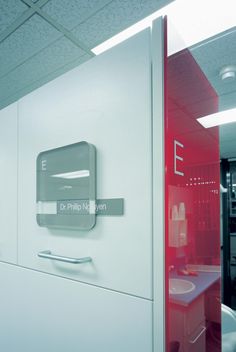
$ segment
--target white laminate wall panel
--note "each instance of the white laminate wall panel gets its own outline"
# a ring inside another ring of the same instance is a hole
[[[76,351],[81,352],[152,352],[151,326],[152,322],[152,302],[88,285],[62,278],[7,264],[1,263],[0,268],[1,296],[0,305],[1,316],[0,323],[0,350],[6,352],[51,352],[55,351],[60,352]]]
[[[164,22],[163,18],[157,18],[152,24],[152,57],[153,97],[152,102],[153,110],[153,293],[154,297],[153,316],[153,335],[154,347],[153,352],[164,352],[169,348],[165,346],[166,335],[165,337],[166,328],[165,317],[166,316],[165,297],[166,296],[165,289],[165,211],[165,168],[164,145],[164,121],[165,117],[164,104],[164,92],[165,76],[164,78],[165,43]]]
[[[28,95],[19,101],[19,264],[24,266],[124,292],[151,299],[152,295],[152,238],[151,197],[152,193],[151,182],[152,178],[151,143],[151,78],[150,31],[146,30],[118,46],[95,58]],[[97,217],[97,225],[88,232],[41,228],[37,225],[35,215],[36,185],[36,157],[41,151],[85,140],[97,147],[97,198],[125,198],[125,215],[120,217],[111,216]],[[57,263],[38,258],[37,252],[48,249],[57,254],[73,257],[91,256],[94,263],[77,266],[63,263]]]
[[[0,111],[0,186],[1,184],[0,196],[0,260],[8,262],[16,263],[17,259],[17,102]]]

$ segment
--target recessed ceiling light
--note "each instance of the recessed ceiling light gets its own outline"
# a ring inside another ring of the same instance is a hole
[[[235,0],[216,1],[214,0],[175,0],[168,5],[157,11],[123,31],[99,45],[93,48],[92,52],[97,55],[105,51],[130,37],[144,29],[152,25],[153,20],[161,16],[168,15],[168,54],[170,55],[183,49],[191,46],[226,30],[235,26]]]
[[[222,79],[222,81],[226,82],[230,82],[234,81],[234,80],[236,76],[236,67],[233,65],[228,65],[230,66],[226,66],[221,69],[219,74],[221,79]]]
[[[216,113],[199,118],[197,120],[203,127],[208,128],[209,128],[225,124],[236,122],[236,108],[228,110],[227,110]]]

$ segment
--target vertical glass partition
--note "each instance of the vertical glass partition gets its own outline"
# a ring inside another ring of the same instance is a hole
[[[218,111],[218,98],[214,90],[189,51],[187,49],[167,57],[166,74],[166,94],[165,149],[166,175],[165,180],[166,184],[165,195],[166,202],[165,211],[166,237],[166,271],[167,281],[166,304],[166,328],[167,333],[166,350],[170,352],[214,352],[221,351],[221,327],[220,270],[220,217],[219,184],[220,167],[219,160],[219,132],[217,127],[208,129],[201,126],[197,119]]]

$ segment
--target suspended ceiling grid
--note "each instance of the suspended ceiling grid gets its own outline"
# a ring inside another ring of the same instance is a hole
[[[92,48],[172,1],[172,0],[47,0],[0,0],[0,109],[16,100],[38,87],[67,71],[93,57]]]
[[[0,0],[0,109],[42,85],[76,66],[93,57],[92,48],[172,1],[171,0],[43,0]],[[236,80],[231,82],[222,82],[219,76],[220,69],[226,65],[236,65],[236,27],[215,37],[198,44],[191,48],[191,52],[216,91],[219,96],[220,110],[236,107]],[[231,124],[220,127],[221,157],[236,157],[236,125]]]

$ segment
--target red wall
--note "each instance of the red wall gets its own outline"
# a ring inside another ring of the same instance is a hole
[[[167,351],[174,352],[178,345],[172,342],[177,340],[180,344],[179,351],[215,352],[220,350],[220,305],[219,301],[220,293],[220,287],[216,279],[219,274],[210,272],[218,270],[213,266],[220,265],[220,203],[219,184],[220,180],[219,153],[219,133],[218,128],[205,129],[195,119],[218,111],[218,96],[187,49],[168,58],[166,64],[166,104],[165,137],[166,186],[165,190],[166,258],[167,293],[166,297],[167,307]],[[169,278],[185,279],[194,282],[199,294],[192,301],[193,293],[183,295],[179,294],[169,295]],[[195,303],[203,306],[205,321],[200,316],[200,325],[193,326],[192,331],[186,331],[186,327],[182,326],[178,320],[178,311],[184,316],[191,315],[191,310]],[[207,265],[208,273],[186,271],[185,276],[178,274],[190,264]],[[214,290],[217,305],[213,305],[215,311],[211,312],[209,297]],[[206,289],[208,277],[210,282],[215,282]],[[199,339],[192,343],[199,334]],[[184,218],[183,203],[185,208],[185,216]]]

